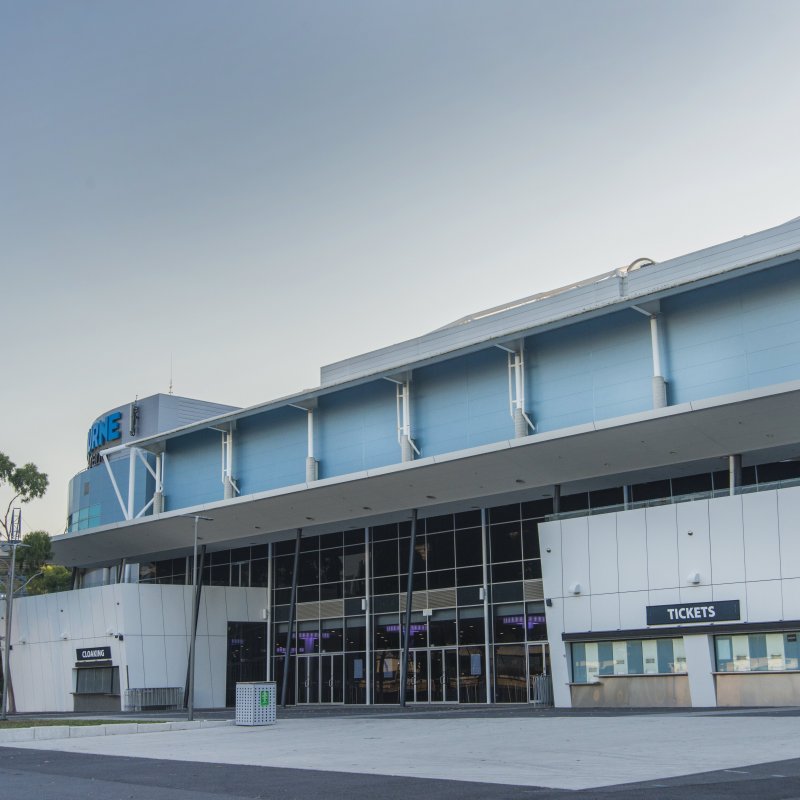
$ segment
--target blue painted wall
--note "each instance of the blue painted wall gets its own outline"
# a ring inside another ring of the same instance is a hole
[[[433,366],[415,370],[412,383],[412,436],[423,457],[490,443],[513,437],[514,428],[509,409],[507,354],[496,347]]]
[[[800,379],[800,263],[794,262],[785,266],[695,291],[663,301],[666,352],[665,369],[668,382],[668,401],[674,404]]]
[[[648,318],[634,310],[626,310],[603,317],[530,337],[526,341],[527,407],[539,433],[646,410],[652,408],[652,356]]]
[[[396,387],[388,381],[383,380],[321,397],[319,401],[317,435],[317,457],[320,461],[319,478],[341,475],[390,464],[400,461],[400,447],[397,440],[396,421]]]
[[[165,510],[171,510],[223,499],[223,487],[221,479],[221,434],[217,431],[203,430],[169,440],[167,447],[164,476]]]
[[[240,420],[234,435],[234,476],[241,494],[248,494],[305,482],[305,461],[307,454],[307,413],[296,408],[284,408]]]

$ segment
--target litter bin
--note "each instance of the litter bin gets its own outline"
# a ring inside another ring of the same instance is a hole
[[[276,724],[276,682],[236,682],[236,713],[235,722],[237,726],[251,726]]]

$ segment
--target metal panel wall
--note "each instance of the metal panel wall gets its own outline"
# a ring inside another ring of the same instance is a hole
[[[434,367],[423,368],[414,372],[412,383],[412,435],[423,456],[435,455],[512,438],[514,430],[509,408],[507,354],[495,347],[481,352],[448,361]]]
[[[397,439],[396,390],[394,383],[383,380],[346,390],[320,398],[318,414],[319,474],[320,478],[346,474],[400,462],[400,447]]]
[[[284,408],[240,420],[234,435],[234,477],[242,495],[305,482],[305,461],[307,453],[307,412],[296,408]]]

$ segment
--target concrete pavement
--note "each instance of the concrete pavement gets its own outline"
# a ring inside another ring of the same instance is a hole
[[[278,725],[262,728],[227,727],[151,733],[146,736],[117,736],[17,743],[15,747],[112,756],[123,756],[173,761],[286,768],[577,790],[673,778],[716,770],[735,770],[769,762],[800,758],[800,726],[795,716],[782,713],[657,713],[632,715],[623,713],[602,716],[474,717],[451,715],[375,717],[329,716],[279,719]]]

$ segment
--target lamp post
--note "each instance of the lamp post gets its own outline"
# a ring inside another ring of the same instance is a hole
[[[10,681],[10,646],[11,624],[13,609],[16,551],[18,547],[29,547],[18,540],[10,540],[3,545],[10,550],[10,564],[8,569],[5,594],[6,604],[5,634],[3,652],[3,670],[2,712],[0,716],[0,720],[8,720],[7,712],[8,688]]]
[[[192,575],[193,596],[191,632],[189,655],[189,679],[188,686],[187,717],[189,721],[194,721],[194,699],[195,665],[196,635],[198,608],[198,594],[199,586],[197,564],[198,526],[200,520],[213,522],[213,518],[197,515],[184,515],[194,519],[193,559],[192,565],[193,577]]]

